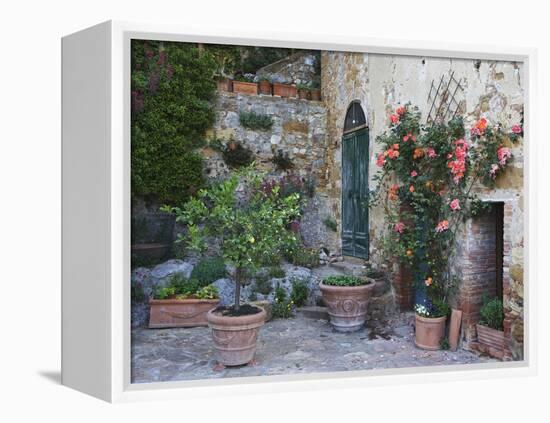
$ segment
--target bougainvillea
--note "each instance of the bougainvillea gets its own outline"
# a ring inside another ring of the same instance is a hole
[[[389,130],[376,139],[383,152],[378,155],[376,162],[381,171],[374,177],[378,188],[371,194],[370,207],[384,206],[388,232],[383,244],[389,256],[411,266],[418,282],[428,295],[425,305],[432,315],[439,314],[437,308],[444,309],[455,279],[451,273],[449,261],[455,246],[455,237],[460,224],[486,207],[471,190],[478,183],[491,187],[513,158],[510,143],[517,141],[523,132],[520,125],[516,125],[508,132],[497,126],[492,126],[487,119],[481,118],[466,132],[462,118],[455,118],[446,124],[436,123],[426,126],[420,124],[421,115],[417,107],[407,105],[398,107],[389,117]]]

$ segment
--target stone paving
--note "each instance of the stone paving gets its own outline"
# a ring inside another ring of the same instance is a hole
[[[335,332],[327,321],[307,318],[298,314],[296,318],[271,320],[261,329],[256,355],[257,364],[216,370],[209,328],[137,329],[132,330],[132,383],[271,375],[301,374],[358,370],[396,368],[489,362],[494,360],[465,350],[452,351],[426,351],[415,348],[413,328],[414,314],[406,313],[384,321],[376,321],[358,332],[345,334]]]

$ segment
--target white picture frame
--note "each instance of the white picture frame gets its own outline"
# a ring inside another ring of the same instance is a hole
[[[536,145],[531,135],[536,75],[536,51],[531,49],[394,40],[261,32],[241,32],[237,34],[211,28],[196,28],[110,21],[64,37],[62,41],[62,283],[62,384],[110,402],[152,400],[198,396],[226,395],[397,384],[533,375],[537,368],[535,329],[536,319],[536,267],[529,247],[535,244],[536,212],[536,186],[534,160]],[[130,65],[130,42],[132,38],[159,40],[321,49],[405,55],[517,61],[524,63],[525,85],[525,174],[524,191],[527,205],[525,225],[525,359],[521,361],[426,368],[371,370],[354,372],[222,379],[142,384],[130,384]]]

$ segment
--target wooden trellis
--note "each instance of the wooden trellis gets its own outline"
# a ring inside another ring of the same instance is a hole
[[[437,83],[433,79],[430,89],[427,102],[429,106],[429,112],[427,116],[427,123],[436,123],[445,122],[454,118],[458,111],[461,103],[457,97],[463,93],[464,89],[461,83],[460,79],[456,79],[453,72],[447,77],[443,74]]]

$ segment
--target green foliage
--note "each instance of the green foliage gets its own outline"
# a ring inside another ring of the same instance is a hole
[[[292,283],[292,288],[290,298],[293,303],[298,307],[304,306],[308,298],[309,290],[307,281],[300,279],[294,279],[290,282]]]
[[[197,299],[215,299],[219,298],[219,292],[217,288],[215,286],[211,285],[207,285],[197,291],[195,295]]]
[[[318,267],[320,263],[319,258],[319,254],[317,250],[298,246],[298,247],[290,249],[287,254],[287,259],[293,264],[297,266],[305,267],[310,268]]]
[[[194,298],[201,299],[211,299],[218,298],[219,294],[217,288],[211,285],[202,285],[197,279],[186,279],[182,274],[176,273],[171,277],[167,286],[163,287],[156,287],[153,293],[153,298],[162,300],[171,298],[180,299]]]
[[[383,206],[388,230],[382,244],[387,255],[408,265],[418,274],[429,298],[427,314],[439,314],[437,304],[446,302],[456,285],[456,278],[449,267],[449,258],[454,254],[456,233],[466,219],[482,214],[487,208],[472,192],[472,188],[479,182],[491,187],[496,177],[505,169],[511,158],[511,150],[504,145],[507,137],[499,127],[491,127],[485,119],[480,119],[467,135],[462,118],[455,118],[446,123],[420,124],[421,116],[418,108],[408,105],[399,108],[390,116],[389,129],[376,140],[382,149],[377,161],[382,170],[372,178],[377,182],[376,190],[372,192],[369,201],[369,207]]]
[[[323,280],[323,284],[333,286],[339,286],[343,287],[348,286],[360,286],[369,284],[371,282],[368,280],[353,276],[341,275],[336,276],[329,276]]]
[[[245,128],[253,130],[261,130],[265,131],[269,129],[273,126],[273,120],[270,116],[263,114],[259,114],[251,111],[249,112],[241,111],[239,114],[239,120],[241,125]]]
[[[430,317],[439,317],[448,316],[451,312],[451,308],[449,304],[445,301],[437,298],[432,301],[432,316]]]
[[[281,266],[271,266],[270,268],[269,266],[268,273],[269,277],[274,278],[284,278],[286,274],[284,270]]]
[[[450,346],[449,341],[447,337],[444,337],[440,342],[440,348],[443,350],[449,350],[450,348]]]
[[[284,319],[293,317],[293,307],[294,303],[291,299],[287,299],[286,291],[282,287],[278,285],[276,288],[274,301],[272,305],[272,309],[273,317],[278,318],[284,318]]]
[[[227,273],[223,257],[216,256],[214,257],[210,257],[202,258],[193,269],[191,275],[191,279],[196,279],[204,286],[208,285],[214,282],[227,276]]]
[[[181,204],[204,183],[202,173],[202,157],[194,150],[202,143],[205,131],[212,125],[215,115],[213,104],[216,86],[213,77],[216,66],[215,61],[210,54],[201,54],[193,44],[136,40],[132,40],[131,87],[132,92],[131,137],[132,195],[150,198],[162,203]]]
[[[145,299],[145,294],[143,288],[141,284],[135,284],[133,283],[131,287],[131,301],[134,302],[143,302],[146,298]]]
[[[335,219],[329,216],[327,216],[323,221],[323,222],[327,228],[334,232],[337,232],[337,223]]]
[[[275,165],[277,169],[282,170],[288,170],[293,168],[294,164],[291,158],[290,157],[288,152],[283,152],[283,150],[279,149],[273,156],[272,160],[271,160],[274,165]]]
[[[272,290],[272,288],[271,284],[267,275],[260,274],[255,277],[255,288],[257,292],[261,294],[266,295],[270,294]]]
[[[503,321],[504,317],[503,304],[500,299],[496,297],[490,300],[486,298],[483,299],[483,304],[480,310],[481,317],[479,323],[481,324],[497,330],[503,330]]]
[[[254,157],[252,151],[241,143],[236,141],[231,141],[222,148],[222,152],[223,158],[225,162],[229,167],[234,169],[248,166],[253,163]]]
[[[240,285],[246,282],[247,276],[245,272],[256,272],[265,260],[266,255],[280,255],[289,244],[295,241],[295,234],[288,229],[289,223],[298,217],[300,212],[300,199],[298,194],[282,198],[276,189],[268,193],[261,189],[262,175],[251,169],[247,169],[241,172],[236,172],[227,179],[206,189],[199,191],[198,195],[187,202],[183,208],[174,207],[178,222],[186,224],[188,228],[188,235],[180,235],[179,240],[186,242],[189,248],[201,251],[204,247],[203,237],[214,237],[218,239],[221,253],[225,261],[235,266],[237,287],[235,295],[235,308],[239,308]],[[247,196],[243,201],[237,200],[236,191],[239,185]]]

